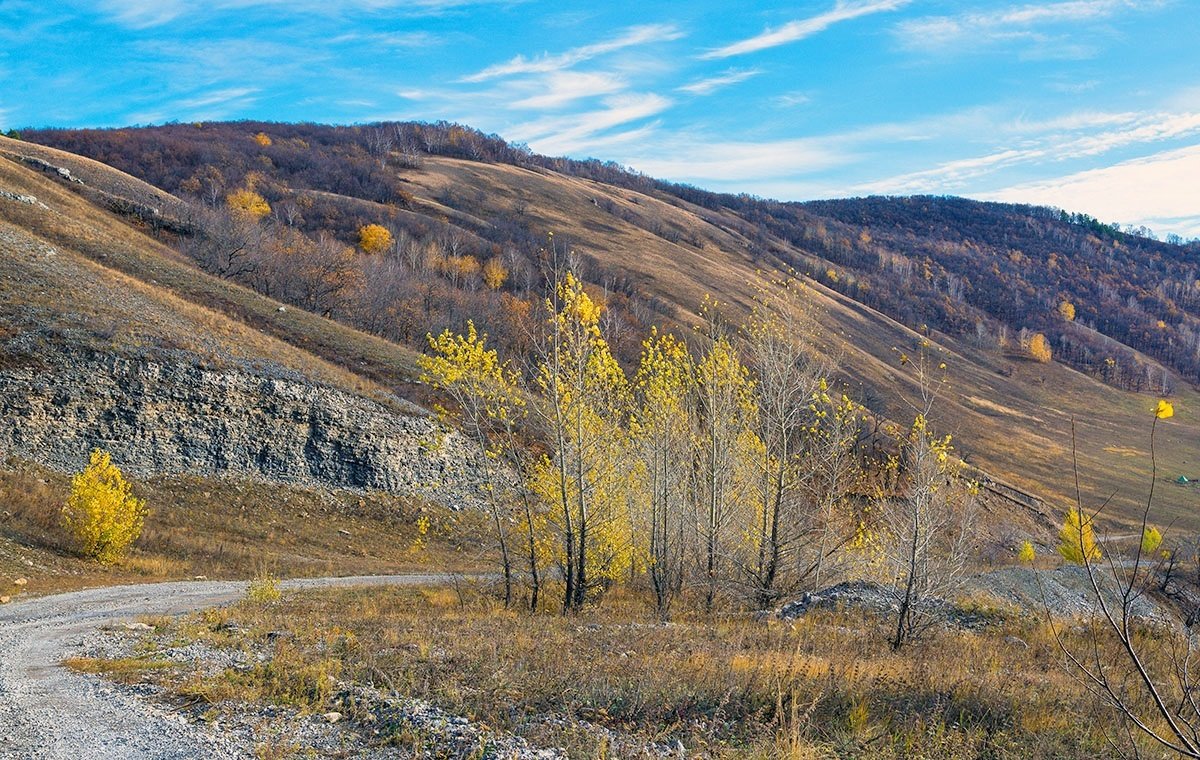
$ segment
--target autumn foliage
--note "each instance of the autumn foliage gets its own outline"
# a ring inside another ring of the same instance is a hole
[[[358,245],[366,254],[381,254],[391,248],[393,244],[393,236],[387,228],[378,224],[369,224],[361,227],[358,232]]]
[[[705,302],[701,322],[690,337],[651,327],[628,372],[609,343],[603,302],[570,269],[560,272],[543,303],[527,364],[506,361],[469,320],[466,333],[429,335],[429,354],[420,360],[425,379],[454,402],[444,413],[485,452],[483,496],[491,508],[508,603],[521,576],[531,579],[533,596],[544,595],[548,578],[561,592],[561,610],[574,613],[619,585],[647,591],[664,618],[684,599],[709,610],[732,603],[766,607],[791,594],[851,577],[881,573],[886,556],[897,560],[886,572],[904,616],[903,641],[920,632],[926,594],[947,591],[956,578],[961,555],[956,526],[966,512],[967,493],[948,440],[929,434],[922,416],[898,458],[876,462],[862,450],[864,409],[837,389],[833,368],[811,341],[817,323],[806,288],[795,279],[771,283],[761,289],[752,316],[738,329],[725,326],[719,303]],[[892,480],[886,500],[895,510],[866,498],[871,477]],[[913,554],[902,525],[921,523],[917,567],[901,561]],[[908,506],[921,512],[916,518],[901,516]]]
[[[1069,563],[1082,564],[1101,558],[1101,551],[1095,539],[1092,517],[1086,514],[1081,509],[1073,508],[1066,515],[1064,522],[1059,531],[1059,540],[1058,551]]]
[[[235,215],[254,220],[259,220],[271,212],[271,207],[264,197],[250,188],[242,188],[229,193],[226,197],[226,204]]]
[[[105,564],[111,564],[121,559],[140,536],[147,511],[144,500],[135,497],[130,486],[107,452],[97,449],[92,452],[88,464],[83,471],[74,476],[70,494],[62,512],[62,524],[73,537],[81,554]]]
[[[1052,359],[1052,351],[1049,343],[1044,334],[1040,333],[1036,333],[1030,338],[1027,349],[1029,357],[1035,361],[1041,363],[1049,363]]]

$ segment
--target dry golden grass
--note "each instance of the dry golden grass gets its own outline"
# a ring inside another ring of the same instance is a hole
[[[932,421],[938,429],[954,435],[958,451],[984,470],[1047,499],[1049,512],[1064,513],[1073,496],[1070,430],[1075,418],[1085,499],[1094,507],[1115,492],[1117,496],[1107,514],[1116,523],[1131,521],[1144,497],[1150,469],[1148,453],[1129,457],[1129,451],[1148,452],[1148,435],[1156,397],[1116,390],[1057,363],[1046,365],[977,348],[965,342],[934,333],[931,350],[948,365],[948,385]],[[660,198],[548,172],[444,158],[429,158],[421,171],[404,172],[420,203],[433,203],[448,192],[474,195],[467,205],[480,217],[492,209],[510,213],[515,202],[523,200],[536,227],[582,243],[577,246],[605,265],[620,269],[642,288],[674,305],[680,322],[687,324],[707,293],[728,304],[735,320],[750,304],[759,269],[777,265],[771,259],[754,261],[746,253],[747,239],[738,233],[740,220],[731,214],[699,209],[676,199]],[[884,315],[814,282],[811,289],[822,316],[823,347],[843,361],[845,379],[854,387],[873,388],[884,401],[881,412],[901,422],[913,412],[903,400],[917,397],[911,373],[896,364],[894,346],[915,357],[924,337]],[[1183,386],[1175,396],[1177,416],[1158,430],[1159,486],[1152,520],[1200,529],[1200,516],[1194,508],[1197,491],[1165,483],[1181,474],[1200,476],[1193,466],[1200,456],[1200,392]],[[771,247],[805,258],[807,254],[783,240],[769,239]],[[650,232],[655,229],[678,229],[684,234],[677,243]],[[604,210],[608,201],[634,222]]]
[[[471,572],[494,567],[483,541],[486,529],[482,516],[471,512],[455,513],[415,499],[384,495],[297,488],[246,481],[211,480],[191,477],[158,478],[135,483],[134,492],[147,499],[150,513],[142,536],[130,555],[114,567],[104,567],[76,556],[58,520],[69,487],[69,476],[12,460],[0,469],[0,588],[5,589],[19,576],[29,579],[23,593],[42,594],[93,586],[190,578],[247,579],[266,571],[282,577],[388,573],[432,569]],[[430,517],[432,528],[424,552],[411,550],[420,517]]]
[[[55,256],[5,256],[5,302],[11,310],[49,309],[57,313],[68,303],[92,324],[116,326],[117,347],[147,343],[187,349],[203,357],[226,357],[253,362],[271,362],[339,388],[383,398],[390,396],[383,387],[408,382],[417,375],[412,351],[294,307],[279,311],[279,303],[244,287],[203,273],[171,250],[120,219],[33,170],[0,158],[0,185],[15,192],[34,195],[50,207],[49,211],[22,203],[0,203],[0,230],[23,241],[26,249],[56,248]]]
[[[579,616],[532,615],[501,609],[492,598],[473,589],[362,589],[287,594],[280,605],[245,603],[184,618],[166,633],[169,640],[198,640],[217,647],[265,649],[271,656],[249,670],[187,675],[175,692],[182,698],[217,704],[225,700],[278,702],[309,711],[329,710],[333,678],[382,684],[546,746],[565,746],[578,758],[629,756],[627,746],[682,741],[695,756],[741,758],[1090,758],[1104,756],[1103,723],[1095,723],[1094,707],[1059,664],[1047,627],[1033,620],[1016,620],[982,632],[941,631],[898,655],[887,648],[884,625],[860,614],[813,614],[791,625],[741,616],[687,617],[662,625],[639,597],[621,593]],[[609,728],[625,741],[626,750],[607,755],[607,738],[585,724]]]
[[[165,670],[172,667],[174,663],[159,659],[136,657],[118,659],[86,658],[68,658],[63,662],[64,666],[77,672],[104,676],[112,680],[127,683],[140,681],[148,671]]]
[[[178,213],[183,204],[178,199],[162,190],[100,162],[75,154],[25,141],[18,141],[0,135],[0,153],[12,157],[36,157],[55,166],[68,168],[75,177],[83,181],[87,188],[159,209],[163,213]]]

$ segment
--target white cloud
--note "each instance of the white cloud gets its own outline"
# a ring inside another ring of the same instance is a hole
[[[627,163],[652,176],[724,185],[732,181],[758,185],[760,181],[815,173],[846,164],[855,159],[837,141],[825,138],[805,138],[760,142],[732,141],[683,136],[672,139],[660,136],[653,153],[634,154],[626,159]]]
[[[1061,158],[1073,158],[1100,155],[1115,149],[1130,145],[1162,141],[1187,137],[1200,133],[1200,112],[1194,113],[1172,113],[1150,114],[1121,129],[1078,137],[1062,146]]]
[[[759,69],[742,70],[731,70],[725,73],[681,86],[676,89],[695,95],[708,95],[722,88],[736,84],[762,73]]]
[[[351,43],[364,45],[368,48],[420,48],[436,46],[445,42],[445,38],[428,32],[370,33],[351,33],[340,35],[329,40],[330,44],[342,44]]]
[[[793,91],[776,96],[772,99],[775,104],[781,107],[789,108],[807,104],[811,102],[812,98],[809,94],[799,91]]]
[[[1139,120],[1143,116],[1136,112],[1118,112],[1080,111],[1041,120],[1031,120],[1020,118],[1002,127],[1010,131],[1021,133],[1042,133],[1056,131],[1075,131],[1120,125],[1129,125]]]
[[[627,84],[623,79],[612,74],[597,72],[590,73],[569,71],[554,71],[530,81],[537,94],[533,94],[511,103],[511,107],[525,109],[556,109],[581,99],[621,92],[626,88]]]
[[[512,127],[508,131],[512,139],[527,143],[535,150],[552,155],[571,154],[595,148],[604,132],[620,126],[652,117],[664,111],[672,105],[672,101],[654,93],[625,93],[605,98],[603,108],[564,116],[546,117]]]
[[[100,4],[100,8],[111,16],[114,20],[123,25],[135,28],[146,28],[168,23],[186,12],[188,6],[181,0],[106,0]]]
[[[479,82],[497,78],[523,74],[555,72],[600,56],[634,46],[674,40],[684,36],[675,26],[664,24],[652,24],[631,27],[622,34],[610,40],[578,47],[556,55],[544,55],[533,59],[518,55],[506,62],[490,66],[461,80],[465,82]]]
[[[705,53],[699,57],[707,59],[725,58],[759,51],[798,41],[821,32],[837,23],[876,13],[896,10],[908,4],[912,0],[872,0],[853,2],[849,0],[838,0],[831,10],[811,17],[790,22],[776,29],[765,31],[761,34]]]
[[[932,168],[859,184],[850,189],[851,195],[944,193],[961,187],[968,181],[1016,164],[1047,157],[1047,152],[1041,149],[1027,150],[1008,149],[980,156],[954,160],[942,163]]]
[[[1196,178],[1200,176],[1200,145],[1162,152],[1097,169],[1080,172],[1056,178],[1020,184],[975,196],[983,199],[1057,206],[1068,210],[1085,212],[1103,220],[1147,226],[1160,235],[1174,232],[1185,237],[1200,237],[1200,206],[1198,202]]]
[[[1048,89],[1057,92],[1076,95],[1092,91],[1102,84],[1100,80],[1090,79],[1091,80],[1073,81],[1062,81],[1052,82],[1047,85]]]
[[[1080,113],[1041,122],[1016,122],[1000,127],[1005,131],[1030,134],[1016,146],[977,156],[944,162],[931,168],[861,184],[851,189],[856,193],[939,193],[960,190],[968,183],[1008,167],[1032,163],[1046,164],[1098,156],[1123,148],[1185,138],[1200,134],[1200,112],[1194,113]],[[1117,127],[1101,131],[1088,131],[1094,127]]]
[[[250,96],[258,92],[257,88],[230,88],[204,93],[176,102],[175,106],[188,111],[192,111],[218,105],[228,104],[232,101],[238,101],[245,102],[250,100]]]

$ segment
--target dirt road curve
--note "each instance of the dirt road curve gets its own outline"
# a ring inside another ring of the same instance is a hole
[[[0,757],[4,760],[109,760],[209,758],[245,758],[243,751],[221,738],[191,726],[166,710],[113,690],[102,682],[66,671],[59,664],[84,634],[106,624],[123,622],[140,615],[178,614],[232,602],[244,595],[245,582],[196,581],[103,588],[40,598],[0,608]],[[286,580],[284,589],[366,585],[424,585],[448,582],[449,575],[405,575]]]

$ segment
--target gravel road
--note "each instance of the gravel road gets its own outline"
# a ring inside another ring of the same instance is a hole
[[[122,693],[101,681],[69,672],[59,664],[88,633],[104,625],[118,624],[140,615],[175,615],[233,602],[245,594],[246,582],[191,581],[103,588],[44,597],[0,608],[0,758],[18,760],[143,759],[164,760],[245,758],[244,750],[219,736],[203,731],[163,708]],[[449,582],[450,575],[413,574],[289,580],[281,585],[286,589],[371,585],[429,585]]]

